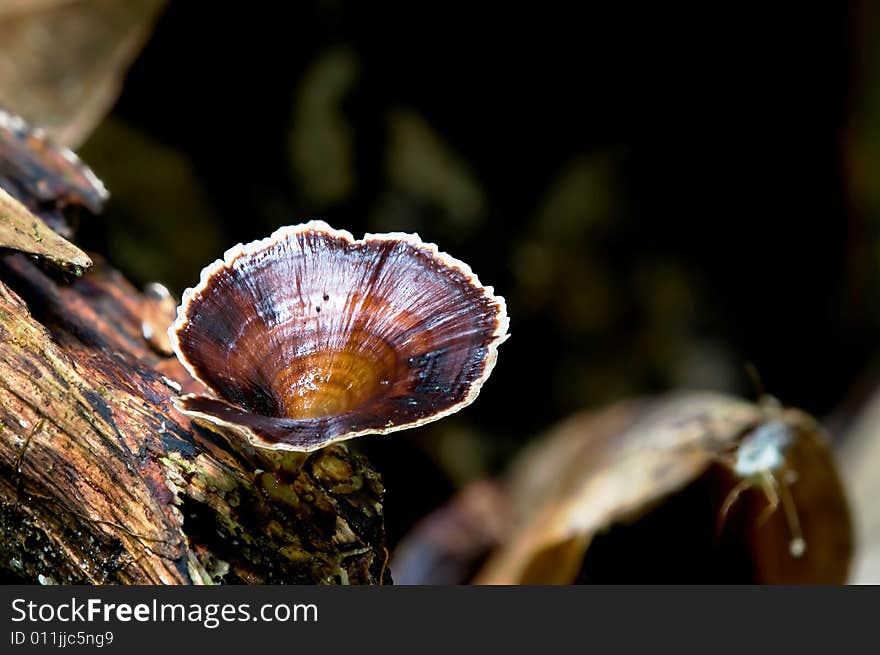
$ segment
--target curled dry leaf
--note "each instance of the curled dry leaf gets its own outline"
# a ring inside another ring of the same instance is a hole
[[[31,212],[21,203],[0,187],[0,247],[32,254],[44,259],[59,268],[72,272],[77,275],[92,265],[92,261],[87,254],[55,232],[42,220]]]
[[[822,430],[814,420],[798,410],[753,404],[709,393],[675,396],[655,402],[621,404],[598,414],[579,414],[562,424],[521,456],[510,477],[509,491],[517,522],[474,580],[479,583],[661,582],[759,582],[764,583],[845,582],[853,547],[849,509]]]

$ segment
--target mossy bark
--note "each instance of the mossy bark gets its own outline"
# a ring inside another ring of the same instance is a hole
[[[219,582],[270,583],[390,583],[384,539],[381,479],[363,458],[341,445],[308,455],[263,455],[192,423],[172,407],[170,397],[197,385],[173,358],[152,347],[144,337],[143,320],[153,320],[149,302],[117,272],[99,260],[88,274],[68,285],[49,276],[23,255],[10,255],[0,262],[0,570],[7,579],[49,583],[189,584]]]

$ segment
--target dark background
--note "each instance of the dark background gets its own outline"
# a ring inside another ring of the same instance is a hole
[[[162,279],[177,293],[197,282],[199,271],[234,243],[265,237],[278,226],[320,217],[359,236],[366,231],[414,231],[464,261],[508,300],[512,338],[501,347],[498,366],[475,404],[453,417],[408,433],[359,440],[386,480],[388,524],[391,540],[468,479],[501,471],[520,446],[571,412],[639,395],[683,388],[711,388],[756,397],[744,367],[753,362],[767,392],[822,417],[841,409],[871,377],[877,332],[874,184],[858,171],[872,134],[871,37],[865,5],[651,8],[629,3],[560,4],[306,2],[233,4],[172,1],[127,77],[118,105],[80,151],[114,194],[106,212],[83,238],[140,283]]]

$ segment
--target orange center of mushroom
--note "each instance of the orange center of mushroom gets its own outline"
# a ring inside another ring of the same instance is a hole
[[[396,358],[394,350],[388,345],[374,340],[367,348],[353,344],[340,350],[322,350],[298,357],[279,373],[276,386],[282,411],[289,418],[314,418],[343,413],[353,410],[386,393],[395,374]]]

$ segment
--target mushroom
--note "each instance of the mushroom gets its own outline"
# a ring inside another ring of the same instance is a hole
[[[468,266],[409,233],[367,234],[361,241],[318,220],[281,228],[265,239],[229,249],[222,259],[203,269],[199,285],[184,292],[177,318],[168,331],[172,347],[185,368],[214,395],[189,394],[174,399],[175,406],[185,414],[241,436],[255,446],[273,450],[312,451],[333,443],[368,434],[383,434],[418,426],[454,413],[474,401],[496,362],[498,346],[507,338],[508,320],[504,299],[482,285]]]

